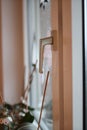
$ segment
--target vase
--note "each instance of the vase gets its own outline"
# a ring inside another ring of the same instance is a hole
[[[18,129],[19,130],[37,130],[37,128],[34,124],[30,123],[25,123],[21,125]]]

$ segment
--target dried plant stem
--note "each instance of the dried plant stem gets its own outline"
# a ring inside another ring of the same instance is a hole
[[[24,96],[25,94],[25,93],[30,91],[31,87],[32,86],[30,86],[32,82],[33,74],[36,70],[37,60],[36,61],[36,62],[33,67],[32,73],[29,75],[28,82],[27,86],[24,92]]]
[[[39,119],[38,126],[37,130],[39,130],[40,126],[40,125],[42,114],[43,107],[46,94],[47,85],[49,76],[49,72],[48,70],[47,74],[45,86],[43,96],[41,108],[40,115]]]
[[[28,108],[28,104],[27,104],[29,92],[31,88],[31,84],[33,79],[33,74],[36,70],[36,66],[38,61],[37,59],[35,64],[33,64],[33,69],[31,73],[32,74],[28,74],[28,82],[26,87],[25,88],[24,92],[23,97],[20,97],[23,99],[21,99],[23,103],[24,100],[27,106],[25,107]]]

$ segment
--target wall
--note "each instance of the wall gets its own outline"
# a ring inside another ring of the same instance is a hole
[[[2,33],[1,31],[2,39],[2,52],[3,76],[3,90],[4,98],[7,102],[14,103],[19,101],[23,91],[23,79],[24,73],[23,56],[23,35],[22,18],[22,0],[1,0],[1,21],[2,27],[1,25]]]
[[[3,92],[2,91],[3,86],[2,75],[2,47],[1,40],[2,42],[1,33],[1,0],[0,2],[0,94],[2,95]]]
[[[83,97],[82,92],[83,94],[83,87],[82,89],[83,85],[82,72],[82,1],[80,0],[72,0],[72,52],[73,64],[72,62],[73,68],[73,130],[83,130],[83,121],[82,123],[83,117],[83,112],[82,114],[83,108],[82,110],[83,104]]]

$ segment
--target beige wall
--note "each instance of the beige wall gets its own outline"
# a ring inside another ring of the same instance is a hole
[[[19,101],[23,91],[23,77],[24,73],[23,56],[23,37],[22,16],[22,0],[1,0],[1,17],[2,27],[1,25],[2,33],[1,31],[2,40],[1,45],[2,43],[2,48],[3,72],[3,92],[5,100],[11,103],[14,103]]]
[[[2,82],[2,49],[1,40],[2,42],[1,37],[1,0],[0,2],[0,94],[2,94],[3,83]]]

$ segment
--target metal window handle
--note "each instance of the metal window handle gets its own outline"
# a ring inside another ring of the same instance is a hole
[[[39,61],[39,72],[42,73],[43,73],[43,69],[42,71],[43,65],[44,51],[45,46],[48,45],[52,45],[52,49],[55,50],[57,49],[57,31],[55,30],[53,30],[51,34],[53,35],[50,37],[48,37],[40,39],[40,48]]]

